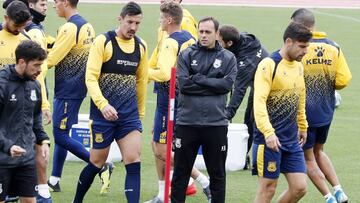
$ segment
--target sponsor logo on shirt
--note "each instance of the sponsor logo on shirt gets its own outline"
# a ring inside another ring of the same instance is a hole
[[[329,66],[332,65],[332,61],[331,59],[327,59],[323,58],[325,50],[322,46],[319,46],[314,49],[314,50],[316,53],[317,58],[309,59],[306,60],[306,65],[311,65],[320,64],[320,65],[324,64]]]
[[[192,60],[191,65],[192,66],[197,66],[198,65],[196,60]]]
[[[17,101],[16,95],[14,94],[12,94],[10,100],[10,101],[15,102]]]
[[[239,67],[244,67],[245,65],[246,64],[242,61],[239,62]]]
[[[118,65],[131,66],[137,67],[138,66],[138,62],[134,62],[125,60],[117,60],[117,63]]]

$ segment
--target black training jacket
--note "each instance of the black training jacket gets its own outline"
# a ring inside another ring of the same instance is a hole
[[[249,104],[252,106],[254,76],[259,62],[264,58],[268,56],[269,54],[254,35],[243,32],[240,34],[240,38],[239,42],[233,44],[229,49],[235,55],[237,62],[237,75],[236,80],[234,84],[234,89],[229,103],[226,109],[227,116],[229,119],[233,118],[245,95],[247,88],[251,86],[251,93],[250,91],[248,106]]]
[[[227,95],[231,90],[235,80],[237,71],[236,60],[233,54],[229,51],[222,48],[217,41],[215,48],[209,49],[202,46],[198,42],[185,50],[178,56],[177,71],[177,82],[179,93],[176,120],[176,124],[182,125],[205,126],[228,126],[228,121],[225,116],[225,110],[227,98]]]
[[[15,65],[10,65],[1,70],[0,71],[0,168],[10,168],[23,165],[35,164],[35,143],[40,144],[45,140],[49,139],[42,126],[41,103],[41,96],[40,85],[37,81],[33,81],[28,79],[20,78],[15,69]],[[17,145],[25,149],[27,151],[23,156],[14,158],[10,156],[10,149],[12,145]]]

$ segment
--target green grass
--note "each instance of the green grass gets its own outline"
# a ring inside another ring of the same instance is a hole
[[[360,44],[360,10],[316,9],[317,29],[326,31],[331,38],[340,44],[344,52],[353,75],[353,79],[349,87],[342,91],[342,106],[336,110],[329,137],[325,150],[332,159],[342,184],[353,202],[360,202],[360,163],[359,158],[360,150],[359,146],[360,142],[358,137],[359,131],[356,125],[359,124],[360,106],[358,98],[360,87],[359,81],[360,71],[358,67],[360,60],[358,48]],[[210,14],[216,17],[223,24],[232,24],[236,26],[242,31],[247,31],[256,35],[270,52],[281,47],[282,43],[282,36],[284,29],[289,22],[291,13],[295,9],[285,8],[259,8],[235,7],[185,6],[197,19]],[[151,135],[151,129],[153,120],[155,95],[151,93],[152,83],[149,87],[146,109],[146,116],[144,120],[144,129],[142,145],[142,180],[141,201],[147,200],[157,193],[157,178],[154,161],[150,147]],[[253,202],[257,185],[257,178],[250,175],[250,171],[228,172],[226,202],[234,203]],[[110,29],[116,28],[118,24],[116,18],[120,12],[121,5],[101,4],[81,4],[79,8],[80,13],[94,26],[97,34],[105,32]],[[116,168],[112,177],[111,192],[105,196],[99,196],[100,182],[97,177],[86,197],[84,202],[126,202],[123,192],[124,178],[124,168],[122,164],[116,163]],[[86,163],[81,162],[70,162],[65,164],[61,185],[63,192],[52,194],[54,202],[70,202],[74,196],[78,177],[80,172]],[[148,44],[148,51],[152,51],[155,45],[159,14],[157,5],[143,5],[144,14],[145,16],[138,35],[142,37]],[[64,19],[59,19],[50,4],[46,24],[47,33],[55,36],[57,28],[64,23]],[[321,195],[309,181],[308,192],[301,202],[323,202]],[[198,186],[198,194],[193,197],[187,198],[188,202],[206,202]],[[274,199],[288,186],[282,176],[279,181],[277,192]],[[246,101],[244,101],[240,108],[234,122],[242,122]],[[81,109],[81,113],[87,113],[89,108],[89,99],[86,99]],[[48,78],[51,91],[53,86],[53,70],[49,70]],[[52,136],[51,129],[48,125],[45,130]],[[48,170],[49,176],[51,171],[51,163]]]

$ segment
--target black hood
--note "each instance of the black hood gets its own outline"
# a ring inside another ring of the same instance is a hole
[[[30,7],[30,12],[33,18],[32,21],[36,24],[38,25],[45,20],[46,15],[44,15],[31,8]]]
[[[243,33],[240,33],[240,39],[238,42],[234,42],[234,44],[230,47],[227,49],[230,50],[237,58],[237,56],[252,55],[253,53],[258,51],[261,47],[260,41],[253,35],[245,32],[241,32]]]

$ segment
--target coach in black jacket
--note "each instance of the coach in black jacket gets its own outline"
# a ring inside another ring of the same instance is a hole
[[[221,203],[225,201],[225,191],[226,181],[225,164],[227,153],[227,131],[228,121],[225,116],[225,111],[227,95],[231,90],[236,77],[236,60],[234,56],[230,51],[223,49],[216,39],[219,24],[214,18],[208,17],[199,21],[199,39],[198,43],[183,51],[179,56],[177,66],[177,76],[179,93],[178,98],[176,125],[175,151],[174,158],[174,171],[171,190],[171,202],[185,202],[185,194],[193,165],[200,145],[202,146],[203,154],[210,180],[211,202]]]
[[[41,97],[40,86],[36,79],[37,75],[41,72],[41,65],[46,56],[46,52],[37,43],[27,40],[20,43],[15,52],[16,60],[16,65],[11,65],[6,67],[0,71],[0,175],[0,182],[1,186],[0,201],[4,200],[6,195],[11,191],[11,195],[17,195],[26,200],[31,199],[35,200],[36,193],[35,188],[37,182],[35,164],[35,144],[42,144],[42,153],[45,158],[49,156],[49,139],[42,126],[41,107]]]
[[[219,41],[223,47],[234,53],[237,61],[237,75],[232,96],[228,105],[226,108],[226,117],[230,120],[235,116],[236,112],[240,105],[246,93],[247,88],[250,87],[251,88],[244,117],[244,122],[247,126],[249,135],[247,154],[252,146],[253,136],[253,127],[254,123],[253,106],[253,91],[254,77],[258,64],[261,60],[269,55],[258,39],[254,35],[244,32],[240,33],[234,26],[228,25],[223,25],[219,30]],[[247,157],[247,161],[245,167],[247,170],[249,162],[249,157]]]

